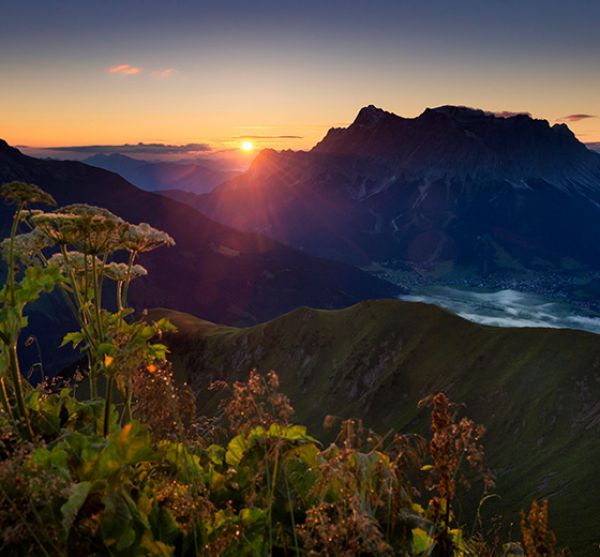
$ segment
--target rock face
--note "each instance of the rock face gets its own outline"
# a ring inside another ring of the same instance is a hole
[[[484,276],[495,273],[561,270],[564,266],[600,269],[600,160],[600,156],[580,143],[564,124],[550,126],[547,121],[534,119],[524,113],[503,118],[481,110],[449,106],[425,110],[418,118],[403,118],[372,106],[361,109],[355,121],[348,128],[334,128],[309,152],[263,150],[246,173],[221,185],[211,194],[200,196],[189,195],[179,197],[215,219],[243,230],[264,232],[277,239],[319,255],[366,265],[375,262],[391,269],[416,268],[446,273],[467,271]]]

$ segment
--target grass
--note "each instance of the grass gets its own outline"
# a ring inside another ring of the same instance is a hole
[[[489,513],[503,513],[508,522],[518,523],[518,513],[532,498],[550,497],[550,519],[560,539],[572,546],[576,554],[587,555],[597,535],[596,512],[600,498],[600,487],[595,480],[600,445],[593,441],[600,427],[600,368],[600,343],[597,335],[580,331],[545,329],[503,329],[473,324],[434,306],[390,300],[364,302],[342,310],[327,311],[302,308],[267,323],[247,328],[222,327],[181,313],[154,309],[151,317],[168,317],[180,332],[169,340],[175,372],[189,381],[207,410],[214,409],[218,399],[202,387],[214,379],[244,377],[254,366],[260,371],[276,369],[280,377],[282,390],[292,399],[299,420],[318,432],[326,414],[359,418],[382,433],[391,428],[398,430],[426,429],[425,413],[416,410],[416,402],[426,394],[442,390],[466,404],[469,415],[489,429],[485,437],[490,466],[497,472],[499,498],[487,503]]]

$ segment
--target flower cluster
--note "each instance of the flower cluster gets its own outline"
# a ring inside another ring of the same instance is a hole
[[[486,490],[494,485],[493,475],[484,465],[484,451],[481,441],[485,428],[464,417],[459,420],[456,408],[442,391],[420,401],[418,407],[431,406],[431,423],[432,435],[429,445],[429,451],[433,462],[423,468],[429,472],[428,485],[429,489],[437,493],[428,501],[434,522],[439,525],[435,538],[442,555],[451,555],[452,548],[455,543],[450,537],[450,525],[453,519],[453,507],[456,495],[457,482],[466,488],[470,488],[470,480],[461,465],[465,460],[471,472],[478,475],[482,480]]]
[[[278,391],[279,385],[279,380],[276,372],[270,371],[263,377],[253,369],[247,382],[235,382],[231,387],[232,392],[230,398],[223,405],[224,414],[232,431],[246,431],[256,426],[265,426],[272,423],[287,424],[294,412],[289,400],[285,395]],[[211,390],[230,387],[227,383],[217,381],[210,385]]]
[[[108,210],[84,204],[74,204],[64,207],[56,212],[35,214],[31,216],[31,223],[44,234],[51,241],[61,246],[70,245],[77,250],[89,255],[98,255],[123,250],[138,253],[150,251],[162,246],[174,246],[174,240],[166,233],[154,228],[145,222],[137,225],[128,223]]]
[[[72,245],[79,251],[91,255],[95,255],[114,251],[119,248],[120,231],[125,224],[123,220],[107,210],[83,204],[66,206],[58,212],[37,214],[31,217],[31,223],[47,235],[49,239],[59,245]]]
[[[346,507],[329,503],[320,503],[308,509],[306,513],[306,521],[298,529],[298,533],[308,556],[313,557],[321,556],[332,557],[352,557],[358,555],[365,555],[390,556],[394,554],[392,547],[386,542],[384,536],[373,517],[361,510],[358,498],[355,494],[350,499],[350,504]]]
[[[56,202],[54,198],[35,184],[27,183],[19,181],[14,181],[9,183],[3,184],[0,188],[0,196],[4,197],[9,202],[17,205],[42,204],[50,206],[55,206]]]
[[[39,261],[39,255],[43,250],[52,246],[53,242],[40,230],[36,228],[30,232],[17,235],[12,243],[12,249],[15,256],[23,265],[31,265]],[[3,259],[8,262],[10,257],[11,243],[11,239],[7,238],[0,243],[0,249]]]
[[[107,277],[117,282],[124,282],[128,280],[132,280],[147,275],[148,273],[146,269],[142,265],[136,264],[130,267],[130,266],[124,263],[111,262],[104,266],[104,272]]]
[[[188,432],[188,438],[192,437],[191,432],[195,425],[196,407],[194,395],[187,384],[177,385],[169,362],[162,361],[139,367],[132,376],[132,382],[133,414],[148,425],[153,434],[158,438],[177,439],[180,435],[183,427]]]
[[[546,499],[540,503],[534,500],[528,513],[521,513],[520,528],[523,539],[523,544],[527,557],[554,557],[560,554],[556,547],[556,537],[554,533],[548,526],[548,500]]]
[[[97,257],[93,256],[77,251],[71,251],[63,253],[56,253],[48,259],[48,266],[56,266],[62,271],[66,273],[74,273],[75,275],[90,274],[93,265],[100,267],[102,264],[101,260]]]
[[[128,250],[132,252],[139,253],[150,251],[162,246],[173,246],[175,243],[172,237],[165,232],[156,229],[146,223],[141,223],[137,225],[128,225],[123,234],[122,239],[122,245]]]

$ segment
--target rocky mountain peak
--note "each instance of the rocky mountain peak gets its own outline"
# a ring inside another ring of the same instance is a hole
[[[368,106],[361,108],[357,116],[352,125],[371,128],[374,127],[386,118],[399,118],[399,117],[389,112],[383,110],[373,105],[368,105]]]
[[[581,183],[597,185],[600,168],[597,157],[582,145],[565,124],[550,125],[547,120],[536,119],[527,113],[492,112],[470,107],[446,105],[427,109],[416,118],[404,118],[370,105],[361,109],[353,123],[346,128],[334,128],[312,149],[313,153],[380,161],[388,165],[393,174],[416,177],[432,176],[464,179],[468,176],[482,178],[515,181],[538,178],[567,186],[569,181],[574,179]]]

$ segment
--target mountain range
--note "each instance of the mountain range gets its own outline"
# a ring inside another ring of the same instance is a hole
[[[157,164],[116,156],[88,161],[114,167],[137,183],[146,175],[148,188],[177,183],[180,191],[145,192],[114,172],[79,162],[43,160],[29,157],[0,140],[0,183],[17,179],[38,184],[63,204],[86,203],[103,206],[131,222],[146,222],[173,235],[177,246],[146,254],[141,261],[150,273],[133,285],[131,296],[136,309],[166,307],[150,311],[150,317],[169,317],[179,330],[167,339],[177,374],[190,382],[204,411],[215,409],[219,400],[206,388],[213,379],[243,379],[251,368],[276,369],[301,421],[319,432],[325,413],[358,418],[378,430],[426,430],[426,415],[415,407],[420,398],[441,389],[466,407],[467,414],[487,426],[488,461],[497,474],[500,499],[489,504],[512,521],[532,498],[549,497],[559,538],[570,544],[577,555],[586,555],[598,527],[592,512],[600,495],[595,479],[600,421],[600,347],[596,335],[572,330],[494,328],[471,323],[434,306],[373,298],[395,298],[406,290],[373,274],[396,280],[411,275],[446,278],[532,277],[548,273],[565,276],[588,296],[597,298],[599,280],[583,286],[572,277],[600,271],[600,155],[582,145],[564,124],[555,125],[523,115],[502,117],[479,110],[450,106],[428,109],[416,118],[403,118],[369,105],[361,110],[351,126],[333,129],[309,152],[263,150],[245,173],[220,183],[208,194],[181,192],[181,185],[196,172],[176,162],[163,173]],[[67,359],[57,348],[63,333],[74,326],[58,297],[46,297],[32,308],[27,335],[37,335],[46,368],[59,369]],[[7,236],[12,207],[0,205],[0,236]]]
[[[229,169],[217,167],[213,164],[202,164],[197,162],[179,161],[149,161],[136,159],[122,154],[115,153],[111,154],[97,154],[82,161],[87,164],[115,172],[133,184],[147,191],[178,190],[201,194],[211,192],[217,185],[240,174],[240,172]]]
[[[240,232],[211,220],[188,206],[159,195],[140,190],[116,174],[78,162],[43,160],[26,156],[0,139],[0,183],[17,180],[35,183],[53,195],[59,204],[86,203],[104,207],[130,222],[146,222],[169,233],[176,241],[176,247],[161,249],[143,256],[140,261],[150,273],[132,285],[131,298],[137,309],[159,306],[190,312],[218,322],[231,323],[253,323],[266,320],[302,305],[321,307],[342,307],[366,298],[397,296],[402,289],[346,264],[327,261],[285,246],[262,235]],[[47,300],[32,309],[35,315],[26,334],[37,334],[47,343],[46,360],[50,364],[67,322],[61,303],[55,300]],[[0,203],[0,237],[6,237],[9,232],[12,207]]]
[[[152,310],[151,317],[169,317],[179,331],[167,339],[177,375],[191,384],[199,398],[199,406],[209,413],[216,410],[220,396],[207,388],[214,379],[245,380],[253,367],[264,373],[274,368],[280,376],[282,392],[289,396],[296,411],[295,419],[326,437],[321,427],[326,414],[363,419],[364,424],[383,434],[390,430],[428,433],[428,412],[416,408],[419,399],[443,389],[456,403],[464,404],[464,413],[488,428],[484,438],[487,462],[495,472],[498,497],[487,500],[482,509],[487,516],[502,514],[506,524],[518,524],[518,514],[529,500],[549,497],[551,520],[562,543],[570,545],[574,555],[591,555],[598,530],[598,518],[593,511],[600,496],[600,485],[595,481],[600,450],[597,440],[600,430],[600,347],[596,334],[570,330],[498,328],[474,324],[435,306],[390,300],[366,301],[345,309],[328,311],[301,308],[269,322],[246,328],[227,327],[168,310]]]
[[[242,230],[260,232],[311,253],[371,268],[393,278],[398,270],[416,271],[425,276],[482,278],[539,274],[599,270],[600,261],[600,155],[580,143],[565,124],[553,125],[526,115],[498,116],[481,110],[454,106],[427,109],[417,118],[404,118],[372,106],[362,108],[353,123],[345,128],[334,128],[308,152],[262,150],[246,173],[220,185],[213,192],[203,195],[175,192],[168,194],[193,206],[214,219]]]

